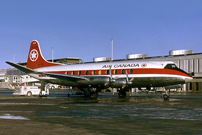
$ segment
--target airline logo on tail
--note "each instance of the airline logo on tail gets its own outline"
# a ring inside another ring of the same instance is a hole
[[[35,61],[38,59],[38,51],[35,49],[31,50],[31,51],[29,55],[30,55],[30,60],[34,62]]]

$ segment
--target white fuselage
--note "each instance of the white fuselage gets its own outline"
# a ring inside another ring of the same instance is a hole
[[[95,84],[99,84],[94,82],[98,80],[100,81],[98,82],[103,84],[107,82],[110,77],[115,79],[115,82],[113,83],[114,87],[120,87],[125,80],[127,75],[128,77],[132,83],[130,87],[136,87],[136,86],[140,87],[140,85],[145,86],[158,86],[156,85],[164,86],[168,85],[181,84],[185,82],[185,80],[188,80],[193,78],[183,72],[171,69],[165,69],[164,67],[168,64],[174,64],[174,62],[166,61],[135,61],[131,60],[129,61],[115,61],[111,62],[91,63],[78,64],[66,65],[54,66],[35,69],[39,72],[46,72],[50,73],[61,74],[77,76],[81,76],[87,78],[91,78],[89,82],[87,85],[96,83]],[[54,80],[50,78],[44,77],[44,79]],[[96,78],[101,78],[99,79],[94,79]],[[78,83],[74,84],[77,85]],[[105,77],[107,78],[102,78]],[[163,81],[162,83],[160,82]],[[67,84],[68,86],[68,81]]]

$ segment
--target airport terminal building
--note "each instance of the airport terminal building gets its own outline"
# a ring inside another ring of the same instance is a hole
[[[185,92],[202,92],[202,53],[193,53],[193,51],[189,50],[173,50],[169,52],[169,55],[165,56],[147,57],[147,55],[143,54],[131,54],[127,55],[126,59],[123,60],[147,61],[171,61],[175,62],[178,67],[190,74],[192,74],[193,78],[192,82],[185,84],[182,87],[178,88],[176,86],[176,91]],[[52,61],[59,63],[68,64],[79,63],[83,63],[83,62],[81,58],[62,58],[60,59],[55,59]],[[5,74],[5,76],[9,76],[9,78],[11,78],[15,81],[17,82],[16,77],[17,79],[16,75],[19,77],[21,74],[24,75],[23,73],[14,68],[9,68],[11,69],[6,69]],[[112,59],[108,58],[103,57],[99,58],[95,58],[94,57],[93,62],[98,62],[109,61]],[[25,66],[27,64],[25,63],[20,63],[20,64]],[[118,61],[120,60],[116,60],[114,61]],[[48,60],[51,61],[53,60]]]

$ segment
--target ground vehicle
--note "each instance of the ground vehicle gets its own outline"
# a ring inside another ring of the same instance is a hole
[[[39,95],[40,96],[48,96],[49,94],[49,89],[44,90],[46,91],[40,91],[42,90],[37,87],[39,86],[16,86],[14,91],[13,95],[25,95],[29,97],[33,95],[35,96]]]

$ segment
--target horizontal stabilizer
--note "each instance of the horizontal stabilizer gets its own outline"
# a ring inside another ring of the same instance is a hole
[[[29,68],[25,67],[21,65],[10,62],[5,62],[8,64],[24,72],[28,74],[32,73],[36,72],[35,71]]]

